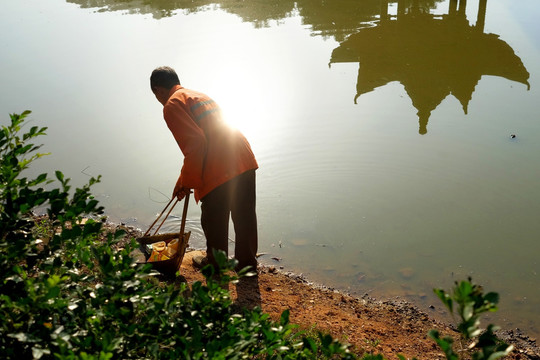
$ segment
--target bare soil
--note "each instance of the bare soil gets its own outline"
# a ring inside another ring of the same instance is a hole
[[[294,274],[285,273],[274,267],[259,266],[257,270],[258,276],[229,287],[231,295],[239,306],[251,307],[258,306],[273,319],[277,321],[284,310],[289,309],[291,323],[296,324],[302,329],[319,331],[330,334],[335,338],[350,345],[353,352],[360,355],[366,352],[380,353],[389,359],[397,359],[396,354],[401,354],[408,359],[445,359],[444,355],[427,335],[429,330],[437,328],[444,336],[448,335],[458,339],[458,333],[451,325],[434,319],[411,304],[404,301],[383,301],[366,297],[354,297],[325,287],[312,284],[302,277]],[[501,331],[499,336],[515,347],[509,359],[540,359],[540,351],[535,340],[517,331]],[[192,265],[192,258],[199,251],[191,251],[186,253],[180,268],[180,273],[188,284],[198,281],[204,281],[202,274]],[[132,229],[127,229],[129,236],[141,236]]]

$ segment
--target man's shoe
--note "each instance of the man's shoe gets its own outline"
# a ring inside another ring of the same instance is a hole
[[[193,266],[196,268],[201,269],[210,263],[207,257],[203,255],[194,255],[192,259]]]

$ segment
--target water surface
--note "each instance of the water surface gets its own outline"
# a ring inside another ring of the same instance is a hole
[[[540,202],[540,140],[538,79],[540,66],[539,8],[533,0],[456,1],[278,1],[67,1],[7,0],[0,16],[1,84],[0,108],[6,123],[10,113],[31,109],[33,122],[50,127],[43,148],[51,153],[34,172],[61,169],[76,186],[101,173],[103,181],[93,189],[111,219],[145,229],[168,201],[183,159],[163,120],[160,105],[149,91],[148,76],[156,66],[170,65],[178,70],[183,85],[210,94],[221,106],[229,121],[246,133],[258,158],[258,208],[262,262],[307,275],[309,279],[358,294],[409,299],[434,315],[441,308],[431,294],[431,287],[449,288],[454,281],[468,277],[503,296],[496,322],[508,328],[519,327],[532,334],[540,334],[539,230]],[[190,205],[187,228],[193,232],[191,246],[204,247],[196,203]],[[166,224],[166,231],[178,227],[181,208]]]

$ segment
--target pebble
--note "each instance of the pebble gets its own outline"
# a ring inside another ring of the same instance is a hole
[[[408,279],[414,276],[415,273],[413,269],[409,267],[407,267],[399,270],[399,272],[404,278]]]
[[[303,246],[308,244],[308,240],[304,238],[295,238],[290,241],[292,245],[297,246]]]

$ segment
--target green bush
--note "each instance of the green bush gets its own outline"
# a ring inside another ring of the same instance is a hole
[[[25,120],[30,112],[26,112],[11,115],[11,125],[2,126],[0,137],[0,352],[5,359],[196,359],[273,359],[356,358],[346,347],[329,336],[319,333],[314,337],[295,331],[295,326],[289,323],[289,311],[284,311],[279,322],[274,322],[258,308],[238,311],[225,288],[230,281],[235,282],[239,278],[229,275],[236,264],[222,253],[215,254],[220,265],[217,278],[212,267],[202,269],[207,283],[195,282],[189,290],[184,282],[160,282],[150,266],[137,266],[129,254],[137,244],[133,238],[122,248],[117,243],[125,236],[125,232],[106,233],[101,222],[96,220],[104,210],[90,194],[90,187],[101,179],[92,178],[81,188],[72,189],[64,175],[56,170],[54,181],[44,173],[31,180],[22,175],[32,162],[44,155],[36,152],[41,147],[30,143],[34,138],[45,134],[46,128],[32,127],[20,136]],[[481,330],[479,318],[482,313],[497,310],[498,296],[495,292],[484,294],[480,286],[472,284],[470,279],[456,284],[451,295],[440,289],[434,290],[453,316],[455,303],[459,317],[458,329],[462,336],[459,351],[454,350],[452,337],[441,337],[437,330],[430,331],[429,336],[434,339],[449,360],[464,358],[494,360],[508,355],[512,348],[497,338],[494,333],[496,327],[490,324],[485,331]],[[31,213],[37,207],[47,207],[47,218],[38,218]],[[362,360],[385,360],[381,354],[365,354]],[[80,225],[83,217],[91,217],[84,225]],[[56,182],[60,183],[57,189],[51,185]]]
[[[221,281],[214,281],[213,270],[205,270],[206,285],[196,282],[188,291],[186,283],[160,283],[150,266],[136,266],[130,254],[136,243],[132,238],[125,247],[118,249],[117,243],[126,235],[122,232],[106,233],[101,222],[96,220],[103,210],[90,194],[90,187],[100,180],[93,178],[81,188],[71,189],[69,182],[58,170],[52,180],[44,173],[31,180],[23,177],[25,169],[44,154],[36,153],[40,146],[28,143],[35,138],[45,134],[46,128],[32,127],[21,135],[21,130],[30,111],[19,114],[12,114],[10,124],[1,128],[0,137],[0,352],[5,359],[221,359],[263,358],[272,359],[354,358],[347,348],[327,335],[319,334],[319,339],[292,332],[295,327],[289,323],[289,314],[286,310],[277,324],[259,309],[238,311]],[[32,212],[37,206],[47,208],[47,218],[38,220]],[[235,264],[222,254],[220,260],[223,272],[233,268]],[[221,276],[222,281],[237,281],[235,277],[229,278]],[[83,217],[90,217],[84,226],[79,224]]]
[[[437,330],[431,330],[428,335],[436,342],[443,351],[448,360],[458,360],[467,356],[475,360],[493,360],[501,358],[508,355],[512,351],[513,346],[507,344],[498,338],[494,332],[499,328],[492,324],[489,324],[486,330],[482,330],[480,326],[480,314],[487,312],[492,312],[497,311],[497,305],[499,298],[497,293],[491,292],[484,294],[481,286],[472,283],[470,278],[466,281],[456,282],[453,290],[451,294],[441,289],[434,289],[435,293],[450,312],[453,317],[455,317],[454,304],[456,304],[457,312],[459,316],[458,329],[461,335],[459,352],[456,352],[453,347],[453,340],[450,336],[442,338]],[[457,356],[460,352],[464,357]]]

